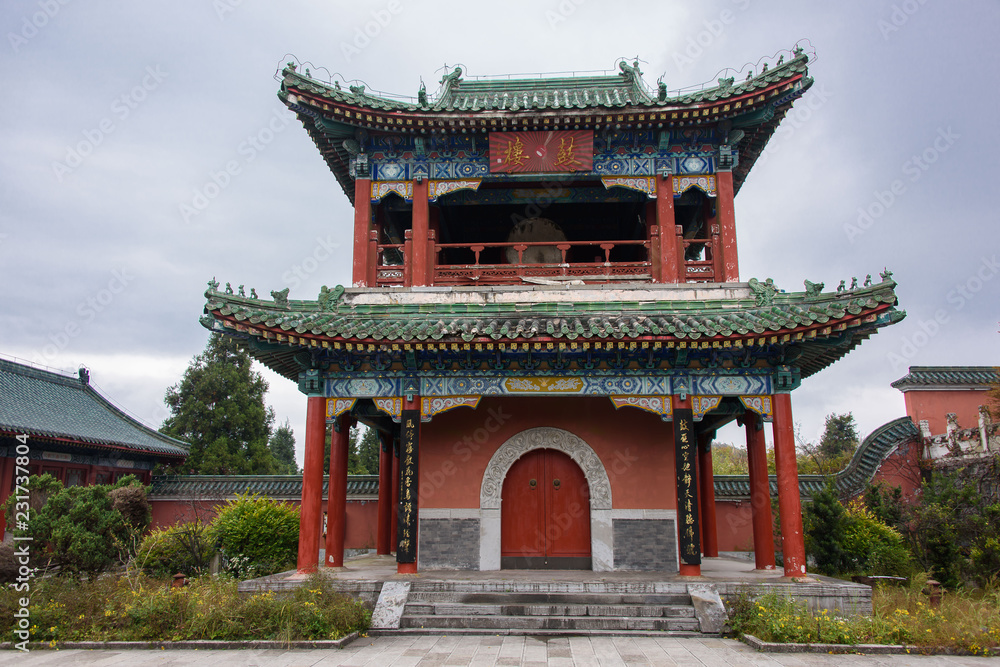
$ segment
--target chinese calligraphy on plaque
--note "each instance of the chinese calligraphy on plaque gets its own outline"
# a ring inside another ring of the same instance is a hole
[[[417,503],[418,473],[418,448],[420,415],[419,410],[403,410],[401,417],[401,426],[400,501],[397,518],[398,530],[397,563],[412,563],[416,561],[416,543],[418,507]]]
[[[491,132],[489,138],[490,172],[495,173],[579,172],[593,169],[593,131],[585,130],[573,130],[571,131],[545,131]]]
[[[691,409],[674,409],[674,438],[677,485],[677,500],[681,562],[690,565],[699,565],[701,561],[700,555],[701,551],[698,512],[697,482],[695,472],[697,449],[696,437],[693,431],[693,414]]]

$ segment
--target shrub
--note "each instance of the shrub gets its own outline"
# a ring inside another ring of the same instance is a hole
[[[0,542],[0,584],[12,583],[17,576],[19,568],[19,564],[15,555],[15,546],[13,542]]]
[[[138,543],[138,537],[148,524],[149,506],[145,498],[145,491],[134,476],[128,476],[112,486],[103,485],[66,487],[49,475],[29,478],[30,507],[27,528],[14,530],[15,535],[31,537],[35,546],[31,551],[32,567],[58,566],[65,572],[97,574],[128,558]],[[115,507],[116,503],[129,514],[130,521]]]
[[[129,476],[118,481],[109,493],[112,508],[118,511],[129,525],[141,533],[148,527],[151,519],[151,506],[148,500],[145,488],[139,484],[136,478]],[[130,478],[136,482],[130,484]]]
[[[871,575],[881,575],[910,576],[914,569],[912,555],[906,545],[903,536],[896,530],[881,521],[859,501],[855,501],[847,509],[843,545],[847,571]]]
[[[209,532],[209,525],[199,521],[195,521],[153,531],[144,537],[136,555],[135,563],[143,571],[155,577],[168,577],[179,572],[189,575],[196,575],[205,572],[215,552]]]
[[[880,522],[897,529],[901,528],[904,507],[902,497],[902,489],[898,486],[891,487],[880,481],[873,485],[869,483],[864,493],[864,504]]]
[[[277,572],[295,563],[297,555],[299,531],[299,511],[297,507],[253,494],[245,493],[221,506],[211,528],[212,539],[219,545],[227,563],[227,570],[239,578],[251,578]]]
[[[929,482],[922,486],[921,503],[910,512],[906,534],[923,569],[930,571],[946,588],[953,589],[963,584],[983,587],[992,579],[1000,577],[1000,503],[986,504],[977,487],[1000,481],[1000,462],[994,460],[977,473],[959,470],[951,474],[936,471]]]

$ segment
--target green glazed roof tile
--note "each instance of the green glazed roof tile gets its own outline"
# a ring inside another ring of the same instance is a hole
[[[909,417],[902,417],[881,426],[864,439],[844,469],[832,475],[799,475],[800,496],[808,500],[825,486],[831,477],[842,495],[856,495],[861,493],[874,476],[885,457],[898,445],[919,438],[919,431]],[[716,499],[746,500],[750,497],[749,477],[744,475],[715,475],[714,481]],[[773,498],[777,496],[777,487],[776,476],[772,475],[769,478],[770,494]]]
[[[891,383],[892,387],[902,390],[935,386],[978,386],[983,388],[1000,381],[1000,370],[994,367],[986,366],[911,366],[907,375]]]
[[[82,379],[39,369],[5,360],[0,360],[0,430],[43,437],[62,438],[99,447],[105,447],[175,457],[185,457],[188,453],[188,444],[161,434],[145,426],[120,410]]]
[[[207,476],[188,475],[184,476],[153,476],[149,495],[155,499],[179,498],[224,499],[248,492],[271,497],[295,499],[301,498],[302,488],[302,475],[253,475]],[[351,496],[367,496],[378,497],[378,475],[348,475],[347,494]],[[328,477],[324,477],[323,490],[324,496],[328,489]]]

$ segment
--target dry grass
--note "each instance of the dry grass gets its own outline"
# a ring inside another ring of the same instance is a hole
[[[51,577],[32,581],[30,593],[31,641],[57,643],[63,641],[149,640],[170,641],[199,639],[236,640],[265,639],[286,641],[297,640],[336,639],[353,631],[366,632],[371,613],[358,601],[332,591],[322,576],[316,576],[288,595],[276,595],[271,592],[249,596],[238,595],[236,581],[227,577],[202,577],[179,589],[171,589],[165,581],[133,576],[129,577],[105,577],[89,582],[63,577]],[[13,635],[13,614],[24,594],[7,587],[0,595],[0,633],[9,640]]]
[[[880,587],[873,592],[873,615],[842,617],[824,611],[815,614],[807,612],[803,605],[770,593],[756,598],[748,595],[740,596],[729,605],[731,626],[737,634],[751,634],[765,641],[787,643],[880,644],[903,644],[915,646],[919,649],[946,648],[959,652],[977,655],[992,655],[1000,645],[1000,588],[993,586],[974,592],[944,593],[939,608],[931,608],[929,597],[922,592],[925,577],[919,577],[911,586],[902,588]]]

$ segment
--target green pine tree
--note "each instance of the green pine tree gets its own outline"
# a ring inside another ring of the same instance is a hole
[[[833,481],[829,480],[824,489],[814,495],[811,505],[807,507],[805,517],[807,544],[807,552],[815,561],[817,570],[822,573],[832,575],[845,572],[849,565],[843,546],[845,538],[848,518],[844,508],[839,501]]]
[[[276,474],[280,465],[267,446],[275,413],[264,401],[268,385],[259,372],[252,369],[252,359],[246,351],[239,348],[233,338],[212,333],[203,353],[194,357],[180,382],[167,389],[165,401],[171,412],[160,429],[164,434],[187,441],[191,446],[187,460],[166,472],[198,474]]]
[[[371,475],[378,474],[379,468],[380,448],[380,444],[378,432],[373,427],[367,427],[358,446],[359,460],[359,468],[364,469],[364,473],[357,473]]]
[[[360,464],[357,444],[358,434],[358,430],[357,426],[352,426],[349,431],[348,454],[348,474],[366,474],[358,472]],[[332,440],[333,428],[333,424],[327,423],[324,444],[324,464],[323,466],[324,474],[329,474],[330,468],[330,448]]]
[[[297,474],[299,470],[295,460],[295,440],[293,430],[290,425],[290,422],[286,419],[285,423],[276,429],[271,437],[269,444],[270,451],[279,464],[279,474]]]
[[[840,459],[853,454],[859,443],[859,438],[855,421],[852,413],[849,412],[841,415],[831,414],[826,417],[824,432],[819,444],[819,454],[827,460]]]

